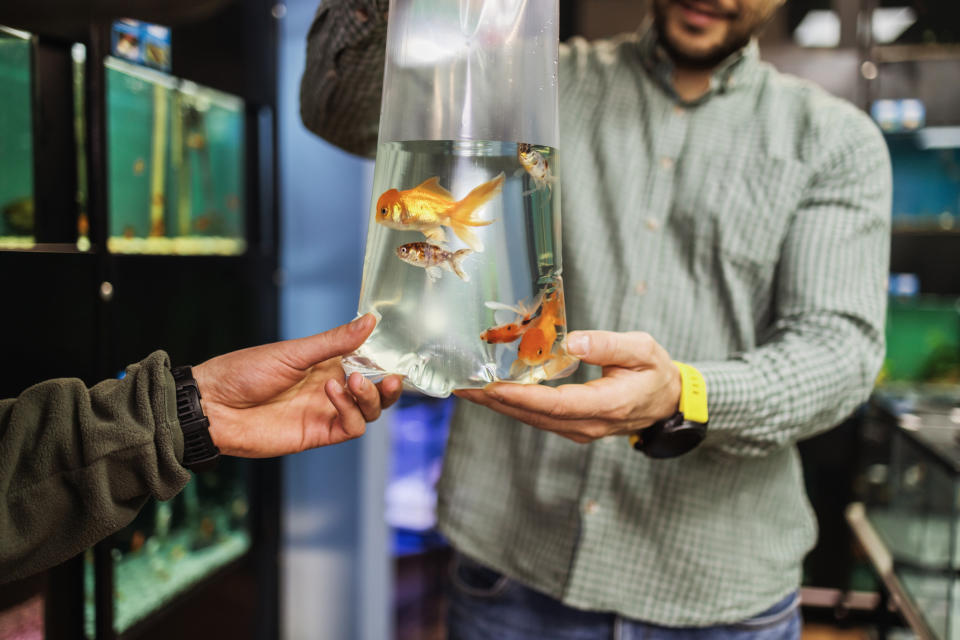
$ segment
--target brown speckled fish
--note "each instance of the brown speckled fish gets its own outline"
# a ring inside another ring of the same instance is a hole
[[[396,249],[397,256],[403,261],[414,266],[423,267],[432,282],[440,277],[440,269],[445,269],[454,273],[464,281],[469,281],[469,276],[462,270],[462,262],[469,254],[473,253],[471,249],[462,249],[455,252],[451,252],[427,242],[416,242],[403,245]]]

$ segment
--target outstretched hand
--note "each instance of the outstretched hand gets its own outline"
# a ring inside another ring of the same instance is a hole
[[[680,372],[667,353],[649,334],[639,332],[577,331],[569,334],[566,343],[567,350],[587,363],[603,366],[603,376],[583,384],[567,384],[556,387],[507,383],[491,383],[482,390],[457,390],[456,395],[541,429],[547,430],[579,443],[586,443],[610,435],[625,435],[649,426],[658,420],[671,416],[677,411],[681,388]]]
[[[192,367],[202,398],[202,407],[210,422],[211,437],[223,454],[244,457],[272,457],[338,443],[358,437],[365,432],[366,422],[378,419],[381,410],[396,402],[402,389],[402,377],[391,375],[376,385],[355,372],[345,385],[340,357],[359,347],[375,327],[375,319],[368,314],[350,323],[313,336],[268,344],[224,354]]]

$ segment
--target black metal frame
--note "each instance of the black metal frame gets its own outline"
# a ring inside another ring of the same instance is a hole
[[[152,276],[165,281],[190,283],[195,301],[201,288],[220,289],[225,278],[248,292],[230,308],[205,309],[202,313],[234,327],[232,335],[214,336],[205,344],[194,335],[182,341],[158,320],[147,340],[152,348],[166,348],[184,363],[196,362],[222,351],[276,339],[278,323],[276,276],[278,253],[275,72],[277,36],[269,0],[239,0],[213,17],[180,29],[218,32],[218,21],[242,28],[230,32],[243,56],[232,60],[217,59],[213,64],[230,66],[230,86],[218,86],[209,73],[202,83],[242,97],[245,102],[245,187],[247,252],[240,257],[202,256],[189,257],[112,255],[107,251],[108,221],[106,73],[102,63],[110,48],[110,23],[93,23],[78,40],[87,47],[83,101],[86,113],[85,150],[90,251],[77,249],[77,151],[75,147],[72,44],[76,40],[42,32],[32,38],[34,136],[35,249],[0,252],[0,268],[20,279],[10,291],[19,302],[17,318],[5,320],[0,347],[8,357],[0,377],[0,397],[9,397],[38,380],[65,375],[81,377],[88,385],[116,375],[119,368],[144,356],[137,325],[160,305],[136,284]],[[251,550],[154,612],[118,637],[113,630],[113,561],[105,542],[94,547],[96,622],[97,639],[165,636],[164,627],[183,623],[182,614],[217,593],[226,582],[242,577],[255,586],[250,638],[271,639],[279,635],[278,581],[280,466],[278,459],[251,462],[249,478]],[[84,560],[82,555],[48,571],[45,612],[46,637],[50,640],[84,637]],[[209,72],[211,65],[201,53],[202,38],[180,57],[176,72],[195,81],[192,57]],[[106,282],[120,285],[114,297],[100,296],[100,284]],[[231,324],[229,313],[239,310],[243,318]],[[173,26],[175,61],[178,28]],[[78,325],[72,334],[61,327]]]

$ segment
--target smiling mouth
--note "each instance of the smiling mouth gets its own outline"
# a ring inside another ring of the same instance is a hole
[[[693,12],[701,14],[710,18],[721,20],[732,20],[736,18],[739,12],[734,11],[725,11],[716,7],[713,3],[707,3],[694,0],[674,0],[674,3],[683,9]]]

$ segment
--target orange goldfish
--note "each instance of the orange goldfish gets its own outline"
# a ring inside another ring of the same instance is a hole
[[[377,222],[391,228],[405,230],[419,230],[431,241],[443,243],[447,241],[442,226],[448,227],[475,252],[483,251],[483,244],[469,227],[490,225],[493,221],[481,221],[475,218],[476,211],[500,192],[504,181],[504,175],[502,171],[498,176],[474,189],[461,200],[456,201],[450,192],[439,184],[439,178],[434,176],[412,189],[402,191],[391,189],[383,193],[377,201],[375,217]]]
[[[480,335],[481,339],[489,343],[509,343],[518,340],[532,325],[533,317],[542,304],[542,294],[536,297],[533,304],[528,308],[520,301],[517,306],[513,306],[491,301],[486,303],[487,308],[511,311],[516,314],[516,318],[511,322],[489,328]]]
[[[552,173],[548,162],[541,153],[534,149],[532,144],[526,143],[519,143],[518,146],[517,158],[523,168],[530,176],[534,183],[535,188],[523,194],[526,195],[540,189],[546,188],[552,191],[552,185],[557,179]]]
[[[554,292],[551,296],[546,299],[542,306],[541,312],[531,327],[523,335],[518,350],[518,356],[511,369],[511,376],[516,377],[524,365],[531,367],[543,364],[556,356],[552,353],[557,337],[557,326],[564,326],[562,297],[558,292]]]

